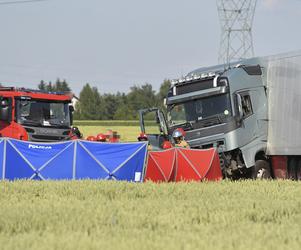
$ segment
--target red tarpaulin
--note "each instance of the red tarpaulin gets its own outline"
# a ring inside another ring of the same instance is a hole
[[[148,164],[145,176],[145,180],[150,180],[155,182],[170,181],[195,181],[210,180],[216,181],[222,179],[222,174],[220,166],[219,157],[215,149],[201,150],[188,149],[180,148],[174,148],[169,150],[156,152],[149,152]]]
[[[169,149],[169,150],[153,152],[149,152],[148,157],[148,162],[146,171],[145,180],[149,180],[157,182],[166,182],[173,181],[174,177],[173,171],[174,171],[175,162],[176,158],[175,156],[176,152],[174,149]]]
[[[201,150],[194,150],[181,148],[177,148],[177,167],[175,179],[177,181],[190,181],[213,180],[218,180],[222,179],[222,175],[220,165],[219,157],[215,149]]]

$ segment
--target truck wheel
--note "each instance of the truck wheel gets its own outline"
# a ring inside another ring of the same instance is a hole
[[[252,178],[255,179],[270,179],[271,177],[271,171],[270,164],[265,160],[258,160],[255,162],[255,166],[253,168]]]

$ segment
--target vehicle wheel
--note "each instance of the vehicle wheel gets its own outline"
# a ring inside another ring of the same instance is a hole
[[[269,162],[268,162],[265,160],[258,160],[255,162],[255,166],[253,168],[252,178],[255,179],[270,179],[271,177],[271,170]]]

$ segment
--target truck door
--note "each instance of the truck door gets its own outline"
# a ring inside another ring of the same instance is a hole
[[[246,91],[242,91],[237,94],[239,98],[241,112],[240,116],[242,120],[242,128],[240,132],[239,139],[241,145],[246,145],[253,141],[257,138],[263,138],[267,133],[266,129],[267,127],[266,122],[267,116],[266,118],[267,109],[265,100],[266,100],[264,88],[260,87],[261,88],[254,88]]]
[[[168,140],[168,129],[165,117],[162,111],[156,108],[151,108],[153,109],[147,109],[139,110],[140,124],[141,132],[147,134],[149,142],[152,146],[153,150],[158,150],[162,149],[162,145],[165,140]]]

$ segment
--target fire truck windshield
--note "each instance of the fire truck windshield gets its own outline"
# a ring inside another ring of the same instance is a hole
[[[221,117],[228,117],[232,116],[230,97],[229,94],[222,94],[224,95],[213,96],[205,98],[199,99],[194,100],[178,104],[172,105],[169,107],[168,118],[170,126],[174,126],[182,124],[199,122],[204,121],[212,117],[218,117],[218,121],[220,121]]]
[[[69,107],[68,103],[56,102],[52,102],[40,100],[35,100],[32,99],[28,100],[17,100],[16,105],[16,114],[17,122],[20,124],[32,126],[62,127],[70,127],[70,122]]]

